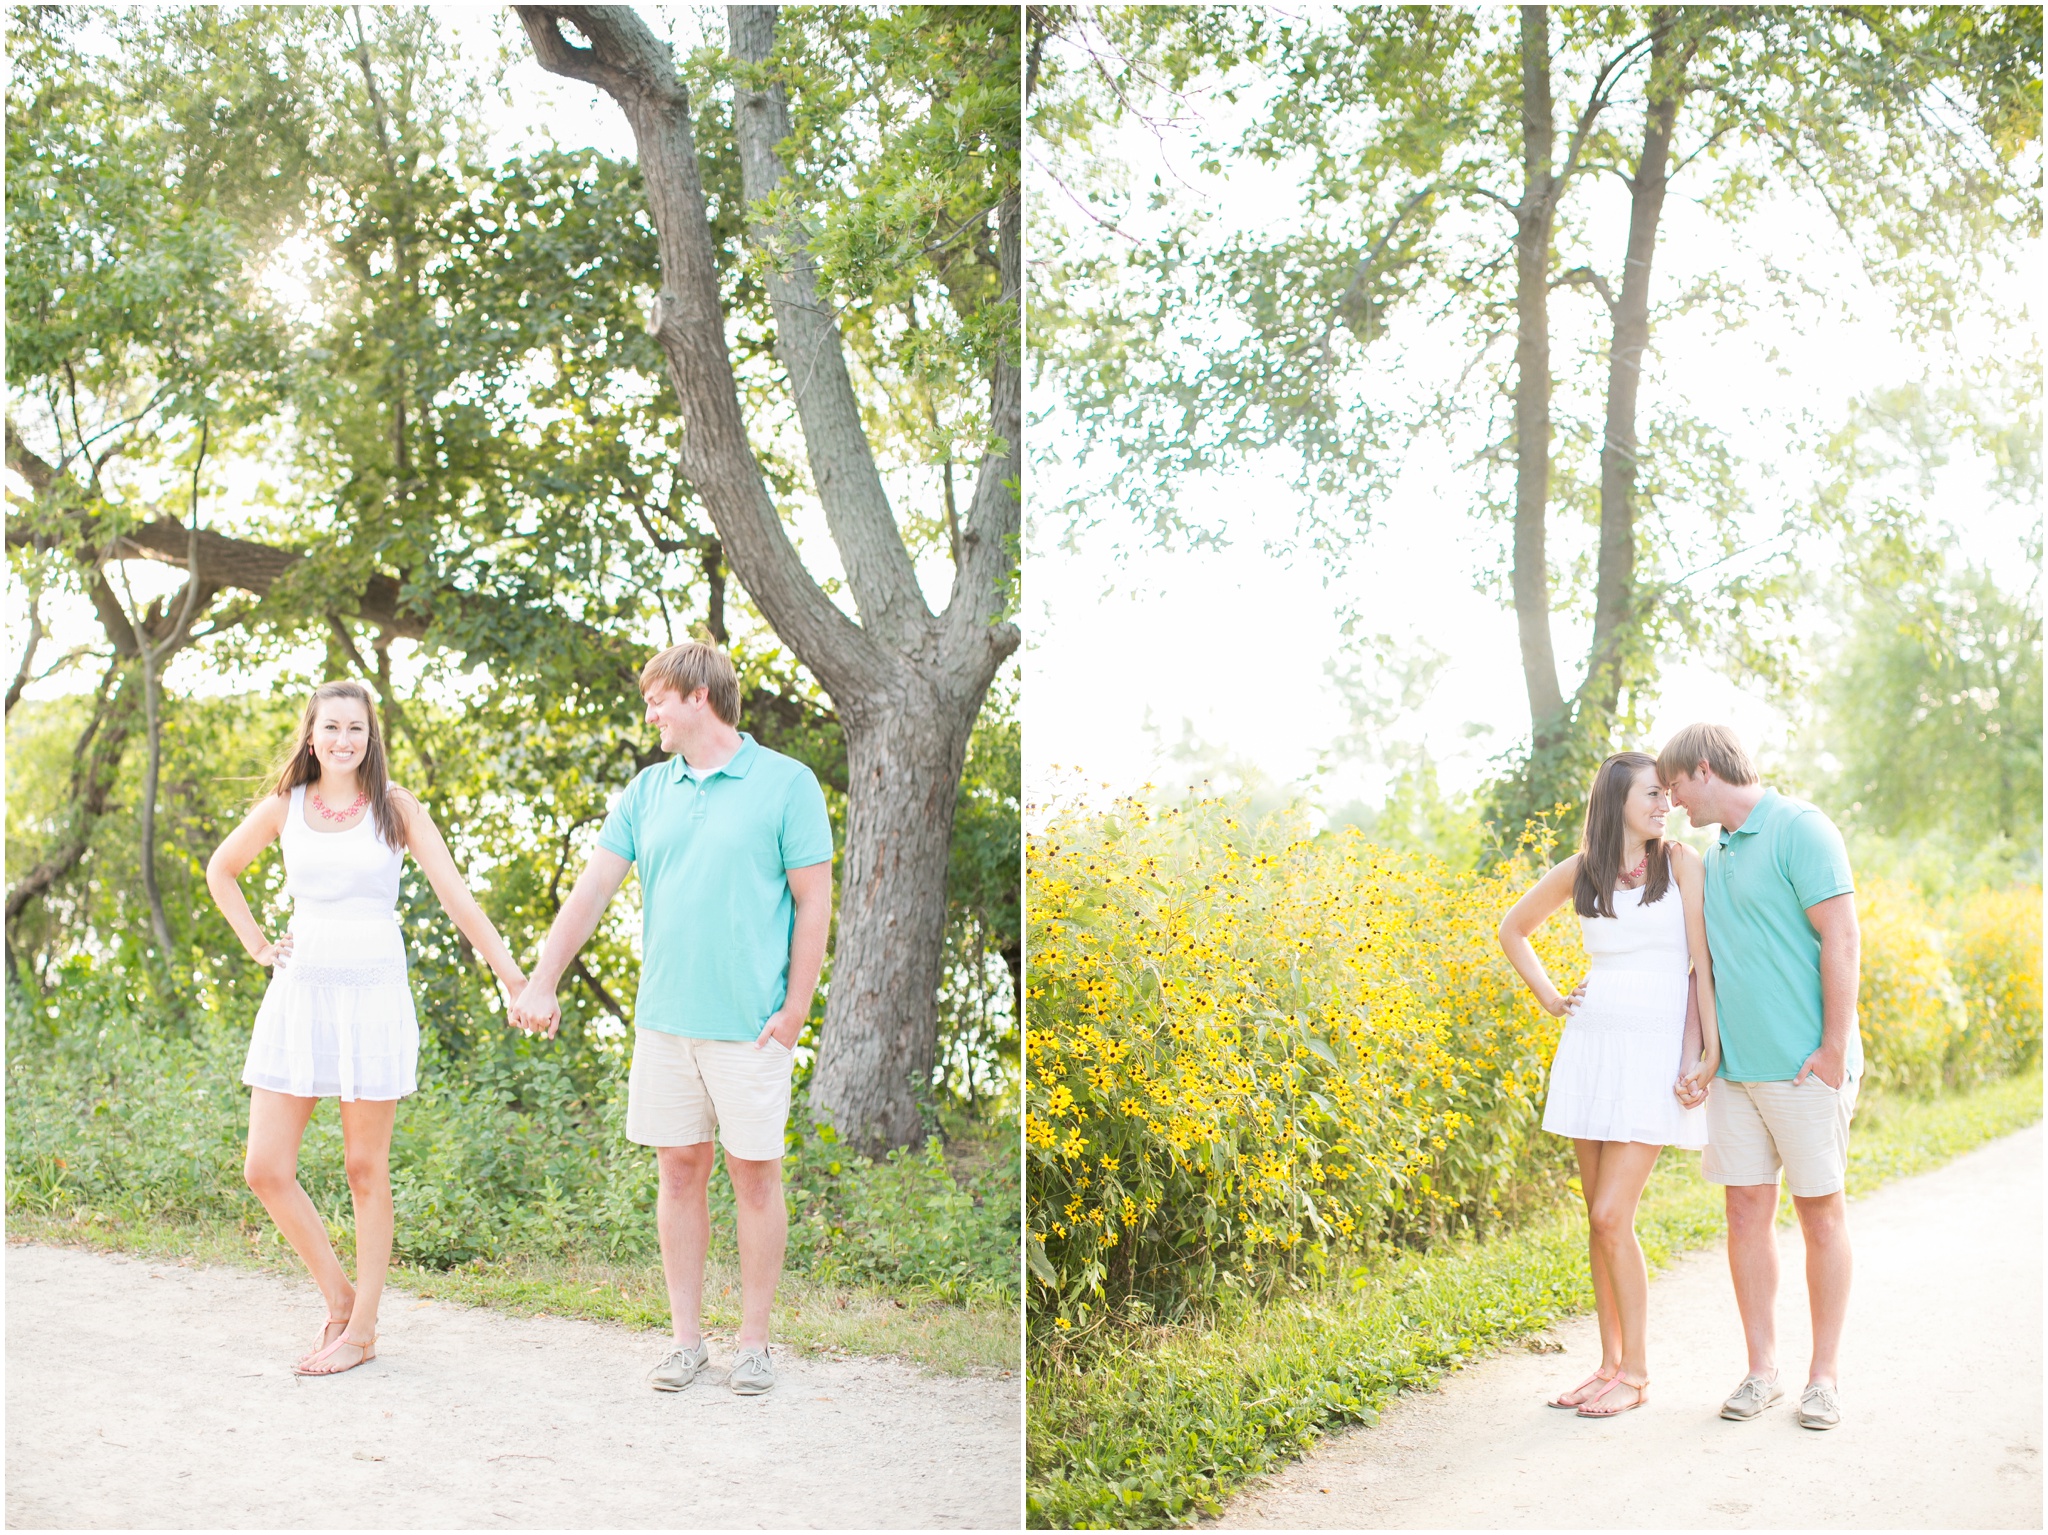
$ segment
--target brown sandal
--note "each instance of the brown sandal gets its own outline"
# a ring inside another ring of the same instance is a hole
[[[1618,1372],[1607,1388],[1590,1401],[1578,1408],[1576,1415],[1589,1418],[1608,1418],[1647,1404],[1647,1377],[1641,1382],[1629,1381],[1625,1376]],[[1626,1386],[1636,1393],[1635,1399],[1624,1405],[1601,1410],[1598,1404],[1603,1401],[1616,1384]]]
[[[1604,1388],[1615,1379],[1615,1375],[1605,1375],[1596,1370],[1585,1381],[1549,1400],[1546,1405],[1552,1408],[1574,1410],[1590,1399],[1586,1394],[1590,1388],[1597,1386]],[[1601,1394],[1595,1390],[1594,1396]]]
[[[358,1343],[347,1338],[345,1332],[314,1355],[296,1366],[294,1373],[300,1376],[327,1376],[346,1372],[375,1359],[375,1336],[366,1343]],[[343,1344],[360,1349],[360,1357],[349,1364],[326,1368],[319,1367]]]

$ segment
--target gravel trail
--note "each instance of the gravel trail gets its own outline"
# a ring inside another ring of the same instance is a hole
[[[654,1393],[641,1380],[662,1338],[560,1317],[526,1318],[388,1292],[377,1360],[335,1379],[297,1380],[289,1364],[315,1334],[322,1308],[312,1285],[256,1272],[21,1244],[6,1250],[6,1513],[9,1528],[1018,1528],[1021,1522],[1021,1392],[1018,1380],[938,1376],[892,1360],[811,1358],[777,1351],[778,1387],[762,1398],[738,1399],[722,1384],[731,1342],[714,1340],[713,1370],[680,1394]]]
[[[1857,1529],[2042,1528],[2043,1128],[2038,1124],[1926,1174],[1887,1186],[1850,1205],[1856,1273],[1843,1361],[1843,1426],[1825,1433],[1800,1429],[1794,1415],[1810,1338],[1797,1226],[1781,1231],[1780,1359],[1788,1399],[1748,1424],[1719,1420],[1718,1404],[1743,1376],[1742,1335],[1721,1249],[1690,1256],[1652,1282],[1650,1318],[1651,1404],[1603,1423],[1544,1408],[1545,1396],[1586,1376],[1599,1359],[1592,1318],[1560,1324],[1551,1335],[1564,1353],[1505,1352],[1391,1404],[1377,1426],[1345,1433],[1233,1501],[1218,1524],[1230,1528],[1852,1528]]]

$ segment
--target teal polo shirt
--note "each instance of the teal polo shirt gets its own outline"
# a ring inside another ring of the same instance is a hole
[[[1819,936],[1805,914],[1808,907],[1855,889],[1843,840],[1833,823],[1813,805],[1768,790],[1736,831],[1723,828],[1707,861],[1705,907],[1722,1056],[1719,1075],[1735,1082],[1789,1082],[1822,1040],[1823,1020]],[[1863,1066],[1859,1033],[1852,1032],[1847,1055],[1847,1076],[1861,1077]]]
[[[831,861],[833,854],[831,827],[822,791],[811,769],[742,733],[740,750],[726,764],[701,776],[692,772],[680,754],[638,774],[611,809],[597,844],[636,864],[642,888],[642,967],[635,1009],[636,1027],[699,1039],[752,1041],[786,999],[795,908],[785,871]]]

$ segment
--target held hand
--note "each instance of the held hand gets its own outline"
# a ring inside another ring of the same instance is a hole
[[[504,995],[507,1015],[507,1022],[515,1027],[519,1027],[516,1016],[517,1002],[526,985],[526,977],[514,967],[509,976],[501,975],[496,976]]]
[[[537,982],[529,980],[519,992],[512,1006],[511,1021],[515,1027],[550,1038],[555,1037],[560,1021],[560,1008],[553,987],[542,989]]]
[[[1823,1045],[1807,1057],[1793,1080],[1794,1087],[1800,1085],[1809,1074],[1818,1078],[1831,1089],[1839,1090],[1846,1078],[1845,1052],[1831,1052]]]
[[[559,1002],[554,992],[550,991],[547,996],[544,1010],[535,1015],[535,1027],[542,1037],[551,1040],[557,1037],[561,1020],[561,1010]]]
[[[1712,1081],[1718,1069],[1718,1062],[1704,1057],[1691,1068],[1680,1075],[1675,1085],[1675,1091],[1682,1105],[1689,1109],[1706,1103]]]
[[[793,1050],[794,1045],[801,1032],[804,1020],[802,1016],[784,1008],[772,1015],[753,1044],[755,1049],[763,1049],[771,1039],[787,1050]]]
[[[266,942],[251,956],[258,965],[266,967],[283,968],[287,966],[294,945],[294,936],[288,931],[275,942]]]

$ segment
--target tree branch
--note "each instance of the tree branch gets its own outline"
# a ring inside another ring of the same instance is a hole
[[[778,223],[765,223],[749,209],[748,242],[767,256],[765,280],[776,325],[777,347],[796,404],[810,471],[865,629],[897,645],[907,647],[932,620],[867,440],[836,320],[820,302],[805,229],[786,213]],[[743,68],[736,88],[734,123],[745,195],[754,210],[774,197],[787,177],[775,147],[792,134],[784,83],[767,75],[774,53],[775,6],[730,6],[728,12],[731,55]]]
[[[1605,278],[1589,266],[1580,266],[1562,274],[1551,283],[1553,288],[1559,287],[1591,285],[1596,290],[1606,305],[1612,318],[1616,311],[1617,300]]]
[[[886,651],[833,603],[805,568],[772,501],[746,431],[726,340],[718,270],[695,148],[688,93],[676,75],[672,54],[629,7],[515,6],[544,69],[599,86],[618,102],[634,132],[648,205],[657,233],[663,283],[648,328],[663,348],[684,418],[683,469],[718,529],[727,557],[768,621],[834,696],[857,696],[866,681],[892,665]],[[568,19],[591,41],[589,50],[575,49],[559,36],[559,20]]]

